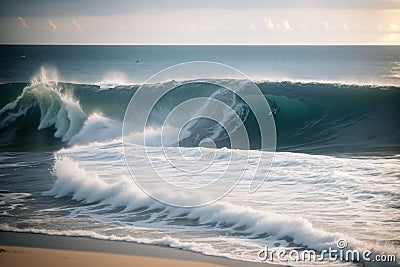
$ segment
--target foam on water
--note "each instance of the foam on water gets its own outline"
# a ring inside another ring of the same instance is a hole
[[[155,201],[142,192],[131,179],[123,165],[120,141],[116,140],[92,146],[77,146],[57,152],[57,158],[53,172],[57,178],[52,189],[43,194],[57,198],[70,197],[87,205],[74,210],[73,215],[78,217],[87,216],[101,221],[117,223],[121,228],[142,227],[149,229],[164,229],[166,235],[176,235],[176,229],[185,230],[179,235],[181,240],[195,240],[199,237],[197,231],[205,232],[208,238],[220,236],[218,247],[210,243],[212,250],[202,249],[201,252],[240,259],[249,260],[254,259],[254,251],[264,244],[271,246],[309,248],[319,250],[335,247],[335,243],[338,239],[345,238],[353,249],[370,249],[376,252],[397,253],[394,245],[386,244],[386,240],[390,236],[381,236],[381,241],[373,240],[384,231],[389,231],[391,236],[400,236],[394,223],[385,230],[366,225],[366,229],[356,235],[351,229],[358,220],[365,221],[375,209],[387,210],[396,197],[399,187],[396,177],[399,173],[392,173],[386,183],[392,185],[390,189],[383,185],[372,192],[377,170],[389,177],[391,166],[398,164],[398,160],[386,161],[382,159],[339,159],[331,157],[286,153],[278,153],[274,170],[266,185],[256,197],[247,195],[245,188],[248,183],[246,179],[224,200],[208,206],[193,209],[173,208]],[[223,252],[228,247],[233,246],[233,238],[235,243],[241,243],[243,255],[239,256]],[[357,217],[348,217],[345,222],[331,221],[334,217],[347,216],[348,209],[357,209]],[[182,152],[192,156],[194,148],[185,148]],[[380,207],[372,206],[376,198],[380,199]],[[300,204],[302,210],[286,210]],[[321,166],[326,166],[324,171],[328,176],[320,175]],[[359,205],[365,205],[365,211],[359,209]],[[333,187],[347,189],[333,191]],[[139,168],[141,155],[137,155]],[[323,203],[331,203],[324,206],[317,206]],[[116,236],[121,229],[113,232]],[[369,238],[373,232],[374,239]],[[347,170],[353,171],[346,175]],[[393,217],[393,221],[400,219]],[[132,221],[128,218],[137,218]]]
[[[114,88],[119,86],[131,84],[131,83],[128,82],[127,76],[125,73],[118,71],[113,71],[108,73],[102,78],[101,82],[97,83],[100,87],[100,89],[105,90]]]

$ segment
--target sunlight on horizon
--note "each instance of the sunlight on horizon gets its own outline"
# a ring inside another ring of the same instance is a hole
[[[106,10],[107,6],[91,5],[93,11],[85,10],[85,4],[80,11],[74,0],[69,4],[60,4],[65,6],[64,11],[44,1],[39,1],[36,8],[28,1],[24,6],[15,4],[10,1],[4,4],[1,14],[0,42],[4,44],[10,43],[25,44],[247,44],[252,45],[275,44],[353,44],[400,45],[400,1],[375,1],[375,6],[366,6],[357,1],[349,1],[345,4],[335,6],[334,1],[324,1],[324,6],[314,1],[298,1],[304,5],[295,5],[290,1],[283,1],[291,4],[276,6],[255,0],[249,1],[249,5],[245,7],[235,1],[225,8],[221,5],[227,1],[220,0],[218,5],[206,0],[201,7],[193,1],[187,1],[185,5],[178,1],[151,1],[146,6],[140,1],[136,2],[122,1],[120,5],[116,3],[116,9]]]

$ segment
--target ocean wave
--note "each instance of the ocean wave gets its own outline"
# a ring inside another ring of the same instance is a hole
[[[317,83],[267,82],[262,82],[257,84],[272,109],[276,110],[275,119],[278,140],[277,151],[293,151],[315,153],[353,153],[370,151],[398,154],[400,145],[400,121],[397,115],[400,111],[400,91],[399,87],[350,85]],[[0,134],[2,138],[2,147],[14,146],[17,138],[20,144],[26,138],[28,133],[38,139],[53,135],[58,145],[95,141],[87,135],[79,132],[90,129],[103,132],[94,139],[105,138],[114,138],[119,132],[127,105],[139,86],[135,85],[119,86],[111,90],[105,90],[98,85],[59,83],[54,72],[47,73],[42,68],[29,85],[21,84],[9,84],[1,85],[2,100],[3,104],[0,110]],[[152,112],[149,121],[154,126],[160,126],[173,108],[184,101],[198,97],[208,97],[221,101],[231,107],[243,121],[246,128],[250,134],[250,148],[255,149],[260,148],[260,136],[257,123],[250,109],[238,96],[227,90],[223,90],[214,84],[211,79],[205,82],[197,81],[169,81],[165,83],[145,85],[147,94],[166,86],[176,88],[161,99]],[[216,124],[206,124],[199,120],[191,123],[190,128],[191,135],[180,141],[183,146],[197,146],[200,139],[210,138],[216,141],[217,147],[229,147],[229,141],[225,132]],[[247,81],[227,79],[226,84],[240,84],[245,91]]]

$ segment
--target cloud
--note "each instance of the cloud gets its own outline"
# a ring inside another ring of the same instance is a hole
[[[294,31],[294,29],[289,22],[290,21],[285,20],[283,23],[283,25],[284,29],[285,29],[289,31]]]
[[[196,32],[198,29],[197,24],[195,22],[191,22],[190,27],[189,27],[191,31]]]
[[[55,23],[50,19],[48,21],[50,26],[53,30],[57,30],[57,27]]]
[[[72,19],[71,21],[74,27],[77,31],[81,31],[82,29],[80,25],[77,21],[78,20]]]
[[[322,20],[323,25],[326,30],[330,30],[330,26],[328,22],[324,20],[323,22]]]
[[[27,29],[31,26],[28,25],[23,17],[19,16],[18,19],[20,22],[22,27],[26,29]]]
[[[349,28],[346,22],[344,20],[342,23],[343,28],[345,31],[349,31]]]
[[[393,10],[400,9],[400,0],[281,0],[277,1],[255,0],[250,1],[236,0],[205,0],[201,1],[195,0],[172,0],[168,1],[152,0],[120,0],[116,1],[102,0],[71,0],[67,1],[55,0],[1,0],[2,8],[0,8],[0,16],[7,17],[15,16],[44,17],[50,14],[54,17],[62,17],[103,16],[125,15],[158,10],[228,10],[258,10],[287,9],[294,10],[298,9],[307,10],[347,10],[351,9],[372,10]]]
[[[377,25],[378,31],[382,32],[391,33],[400,33],[400,25],[394,22],[389,22],[391,23],[379,24]]]
[[[167,27],[169,31],[173,32],[177,31],[177,28],[170,24],[167,24]]]
[[[400,30],[400,26],[396,23],[393,22],[389,24],[390,26],[390,30],[393,32],[398,32]]]
[[[270,29],[271,30],[275,28],[275,26],[271,19],[264,18],[264,21],[265,19],[267,29]]]

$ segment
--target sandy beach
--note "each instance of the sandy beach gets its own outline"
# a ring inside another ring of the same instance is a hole
[[[38,248],[23,247],[3,246],[0,255],[0,262],[2,266],[50,266],[48,267],[57,266],[110,266],[116,264],[121,267],[126,266],[167,266],[173,266],[177,267],[184,266],[200,267],[201,266],[210,267],[225,266],[214,264],[190,261],[147,257],[127,255],[121,255],[108,253],[86,252],[63,250],[46,249]]]
[[[108,241],[79,237],[53,236],[38,234],[6,232],[0,232],[0,265],[3,266],[71,266],[94,266],[98,267],[116,265],[120,267],[127,266],[172,266],[176,267],[185,266],[191,267],[204,266],[206,267],[229,266],[235,267],[276,266],[271,264],[243,262],[219,257],[207,256],[188,251],[158,246],[139,244],[127,242]]]

